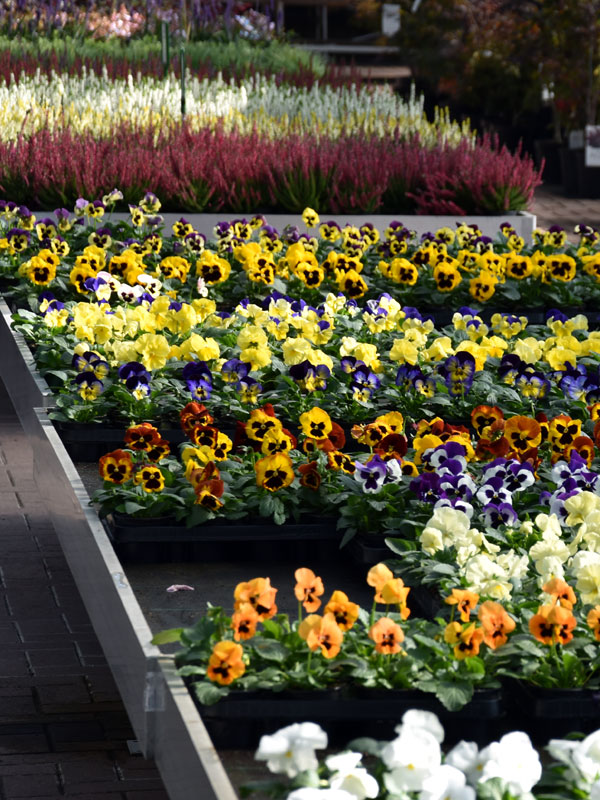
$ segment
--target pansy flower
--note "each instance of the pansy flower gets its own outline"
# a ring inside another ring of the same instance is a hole
[[[129,427],[124,436],[124,440],[130,449],[138,451],[146,451],[158,443],[161,439],[160,433],[154,426],[149,423],[141,423],[141,424]]]
[[[389,617],[381,617],[370,629],[368,635],[375,643],[375,648],[376,652],[388,655],[396,654],[402,651],[401,644],[404,640],[404,634],[401,627]]]
[[[463,625],[457,622],[453,622],[447,626],[444,635],[444,640],[448,643],[454,646],[454,657],[459,660],[478,655],[484,636],[484,631],[474,623]]]
[[[275,598],[278,590],[270,584],[270,578],[265,578],[259,577],[246,582],[242,582],[237,585],[234,591],[234,606],[237,611],[244,603],[250,603],[259,616],[259,620],[269,619],[277,613],[277,606],[275,602]]]
[[[294,573],[296,581],[294,592],[296,598],[308,613],[314,613],[321,605],[321,601],[319,598],[323,595],[324,591],[323,583],[321,578],[315,575],[313,571],[307,568],[299,568]]]
[[[570,609],[552,603],[540,606],[537,613],[529,619],[529,629],[532,635],[540,642],[547,645],[566,644],[573,639],[573,631],[576,626],[576,619]]]
[[[326,613],[323,617],[315,614],[311,614],[303,620],[298,629],[299,636],[305,640],[309,648],[313,651],[320,650],[321,654],[327,659],[335,658],[340,651],[344,633],[337,624],[334,615],[330,613]]]
[[[489,503],[483,506],[482,510],[484,522],[487,527],[497,528],[503,525],[513,527],[518,521],[518,516],[510,502],[500,502],[496,503]]]
[[[188,437],[195,424],[205,425],[210,424],[214,421],[213,417],[208,410],[202,403],[190,402],[180,412],[180,420],[182,428]]]
[[[483,640],[486,645],[494,650],[503,645],[508,641],[508,635],[515,629],[516,625],[515,621],[506,611],[501,604],[493,601],[487,600],[481,604],[478,613],[484,635]]]
[[[78,374],[73,381],[76,384],[79,395],[86,401],[94,401],[104,390],[104,385],[102,381],[98,379],[93,371],[86,371]]]
[[[294,479],[294,475],[293,466],[290,457],[285,453],[277,453],[277,454],[260,459],[254,464],[257,485],[271,492],[277,491],[290,485]]]
[[[327,438],[332,429],[332,422],[328,414],[322,409],[314,406],[311,410],[302,414],[299,419],[302,431],[304,435],[310,438],[319,439]]]
[[[338,450],[334,450],[327,453],[328,465],[329,468],[335,471],[341,471],[352,476],[355,472],[356,468],[355,462],[349,455]]]
[[[133,474],[134,465],[130,453],[123,450],[119,449],[106,454],[99,459],[99,471],[102,478],[106,481],[116,484],[123,484],[130,480]]]
[[[226,361],[221,367],[221,376],[226,383],[233,383],[246,377],[250,370],[250,364],[244,362],[237,358],[233,358]]]
[[[445,598],[445,603],[449,605],[456,606],[462,622],[468,622],[470,618],[470,614],[474,609],[479,601],[479,595],[471,591],[454,588],[449,596]]]
[[[511,449],[521,454],[533,447],[537,447],[542,440],[541,427],[537,420],[524,416],[513,416],[506,420],[504,426],[504,436],[508,442]]]
[[[144,465],[135,473],[134,480],[135,483],[142,486],[143,490],[148,493],[157,493],[163,490],[165,483],[165,478],[160,468],[150,465]]]
[[[351,602],[346,594],[342,591],[336,589],[332,594],[330,599],[324,608],[324,614],[331,613],[335,618],[337,624],[340,629],[345,632],[351,629],[358,618],[359,612],[359,606],[355,603]]]
[[[364,493],[376,493],[380,491],[385,481],[387,474],[387,470],[386,463],[379,456],[375,455],[366,463],[364,464],[356,460],[355,464],[354,478],[361,486]]]
[[[231,620],[231,626],[234,632],[234,640],[237,642],[241,640],[247,640],[253,637],[256,632],[256,627],[259,620],[259,616],[256,611],[250,603],[242,603],[234,613]]]
[[[318,469],[317,461],[310,461],[310,462],[299,465],[298,470],[300,478],[300,485],[315,491],[319,489],[321,482],[321,476]]]
[[[446,385],[450,394],[455,396],[468,393],[472,385],[476,366],[475,357],[470,353],[465,351],[461,351],[447,358],[442,367]]]
[[[260,409],[253,409],[248,420],[245,425],[245,432],[249,439],[261,443],[265,435],[270,430],[281,430],[282,426],[281,422],[277,419],[270,405],[268,403]]]
[[[240,644],[227,640],[216,643],[209,659],[207,671],[207,677],[212,681],[222,685],[228,685],[245,673],[246,668],[243,659],[243,649]]]

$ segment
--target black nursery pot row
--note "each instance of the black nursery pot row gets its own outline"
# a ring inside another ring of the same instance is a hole
[[[471,702],[458,711],[450,712],[433,696],[416,690],[336,689],[324,691],[244,692],[232,690],[230,694],[215,705],[203,706],[195,701],[215,746],[222,749],[254,749],[260,737],[294,722],[311,721],[321,725],[327,731],[330,746],[345,747],[353,738],[372,737],[381,740],[394,739],[394,730],[407,710],[416,708],[436,713],[445,729],[445,743],[450,746],[463,739],[483,746],[514,730],[526,731],[536,745],[545,745],[550,738],[561,738],[573,732],[590,733],[597,729],[600,716],[600,692],[583,689],[543,689],[515,681],[508,681],[499,689],[477,690]]]

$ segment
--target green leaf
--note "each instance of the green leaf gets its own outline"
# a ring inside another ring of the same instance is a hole
[[[218,702],[223,697],[229,693],[226,688],[222,688],[214,684],[206,682],[199,682],[194,684],[194,691],[199,702],[204,705],[212,705]]]
[[[459,710],[470,701],[473,695],[473,685],[469,682],[461,682],[443,681],[437,686],[436,696],[440,701],[448,710],[453,711]]]
[[[145,510],[144,506],[140,505],[140,504],[133,501],[125,501],[124,505],[125,513],[128,514],[134,514],[137,512]]]
[[[267,639],[263,637],[255,637],[247,643],[255,650],[257,654],[267,660],[278,662],[283,662],[289,653],[288,649],[282,644],[276,640],[272,639]]]
[[[154,635],[151,641],[152,644],[157,645],[161,645],[181,641],[181,634],[184,629],[182,628],[174,628],[161,631]]]

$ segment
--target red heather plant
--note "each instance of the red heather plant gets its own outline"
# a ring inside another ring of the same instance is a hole
[[[114,140],[97,140],[90,134],[78,136],[66,131],[51,133],[45,130],[0,146],[0,191],[11,201],[48,208],[72,205],[79,196],[94,200],[115,185],[123,191],[126,202],[136,203],[149,187],[162,199],[165,210],[243,212],[301,212],[307,205],[324,213],[447,214],[453,215],[498,213],[526,209],[541,178],[530,157],[508,151],[486,136],[474,146],[465,141],[455,147],[443,144],[425,148],[417,138],[402,142],[399,134],[392,138],[342,137],[336,140],[297,135],[274,141],[256,133],[242,134],[205,129],[193,133],[185,123],[172,130],[138,130],[126,125],[114,130]]]

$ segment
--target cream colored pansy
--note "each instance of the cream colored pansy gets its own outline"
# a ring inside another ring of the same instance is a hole
[[[136,342],[132,340],[125,340],[123,341],[115,341],[107,343],[105,350],[112,354],[112,358],[109,359],[111,365],[123,364],[133,361],[137,361],[139,354],[136,346]]]
[[[542,534],[549,535],[553,534],[559,538],[562,536],[562,528],[558,516],[555,514],[551,514],[539,513],[535,519],[535,525]]]
[[[263,329],[257,325],[247,325],[239,332],[236,342],[237,346],[242,350],[249,348],[258,348],[268,346],[268,339],[267,335]]]
[[[583,604],[596,605],[600,603],[600,553],[594,553],[587,551],[580,551],[573,559],[571,566],[571,571],[576,581],[576,589]]]
[[[582,491],[565,500],[564,507],[568,514],[566,521],[566,525],[573,526],[585,522],[588,516],[594,512],[600,511],[600,497],[594,493],[589,491]]]
[[[323,304],[327,313],[333,316],[342,310],[346,304],[346,298],[344,294],[335,295],[332,293],[328,293]]]

